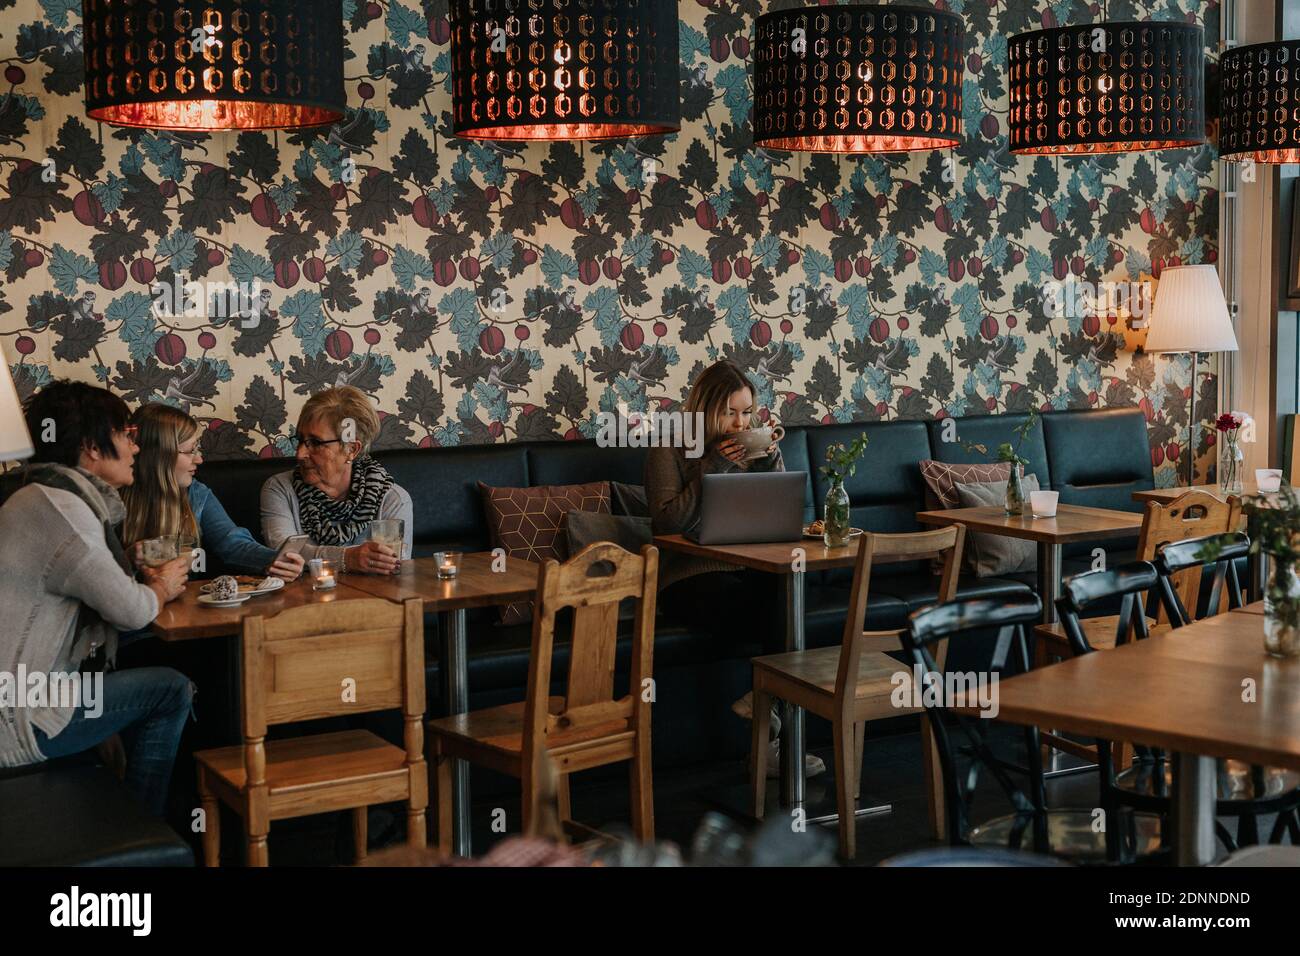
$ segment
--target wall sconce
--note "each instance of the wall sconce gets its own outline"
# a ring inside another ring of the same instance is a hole
[[[676,3],[614,0],[450,0],[453,133],[462,138],[508,140],[564,140],[616,138],[671,133],[680,129],[678,19]]]
[[[121,126],[203,131],[310,127],[335,123],[345,116],[342,15],[336,3],[325,10],[287,0],[83,0],[86,112],[92,119]]]
[[[948,148],[961,142],[965,22],[955,14],[926,7],[853,4],[776,11],[757,18],[754,57],[754,145],[785,150],[854,153],[895,152]]]
[[[1189,147],[1205,142],[1205,56],[1202,26],[1158,21],[1104,23],[1035,31],[1014,36],[1009,43],[1009,149],[1016,154],[1086,154]]]

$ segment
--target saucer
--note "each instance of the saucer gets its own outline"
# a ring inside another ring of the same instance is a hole
[[[250,593],[238,595],[236,598],[229,600],[218,600],[210,594],[202,594],[197,598],[197,602],[202,605],[218,608],[226,608],[238,606],[250,600],[253,595]]]

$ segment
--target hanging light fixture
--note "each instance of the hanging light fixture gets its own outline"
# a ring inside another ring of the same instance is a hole
[[[524,140],[601,139],[671,133],[680,129],[677,4],[636,0],[450,0],[453,131],[457,136],[475,139]]]
[[[1017,154],[1088,154],[1188,147],[1205,142],[1205,63],[1203,27],[1169,21],[1100,23],[1036,31],[1013,36],[1009,45],[1009,149]]]
[[[1239,47],[1225,51],[1220,58],[1220,90],[1221,108],[1219,151],[1222,159],[1276,164],[1300,162],[1300,41],[1277,41]]]
[[[757,18],[754,57],[754,145],[785,150],[852,153],[895,152],[953,147],[960,142],[965,26],[958,15],[925,7],[853,4],[776,11]]]
[[[93,119],[122,126],[205,131],[310,127],[334,123],[345,116],[342,16],[336,4],[323,9],[290,0],[83,0],[83,30],[87,114]]]

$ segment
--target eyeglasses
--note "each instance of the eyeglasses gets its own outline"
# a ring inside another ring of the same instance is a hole
[[[134,443],[137,442],[139,433],[139,426],[135,425],[126,425],[121,431],[127,438],[130,441]]]
[[[343,439],[339,438],[328,440],[323,440],[312,437],[307,437],[299,435],[293,438],[295,445],[299,447],[305,446],[309,451],[315,451],[325,446],[337,443],[342,443]]]

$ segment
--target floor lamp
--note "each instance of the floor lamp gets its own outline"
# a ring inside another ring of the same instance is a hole
[[[1197,387],[1196,371],[1199,355],[1238,351],[1238,346],[1225,297],[1215,265],[1189,265],[1165,268],[1160,275],[1144,351],[1148,353],[1191,353],[1193,357],[1191,398],[1189,404],[1188,437],[1188,486],[1193,485],[1193,459],[1195,452],[1193,424]]]
[[[0,462],[27,458],[33,456],[34,450],[19,400],[3,350],[0,348]]]

